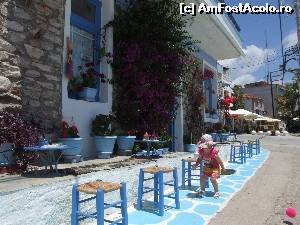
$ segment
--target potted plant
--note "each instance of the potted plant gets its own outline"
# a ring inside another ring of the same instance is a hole
[[[195,144],[197,141],[195,137],[194,138],[192,133],[189,134],[191,135],[188,135],[184,136],[185,150],[187,152],[195,153],[193,152],[195,152],[197,148],[197,144]]]
[[[65,161],[72,162],[76,162],[81,161],[83,160],[81,155],[82,147],[82,138],[80,138],[79,133],[77,127],[74,122],[71,126],[65,121],[62,121],[60,127],[61,128],[59,141],[63,144],[68,146],[70,148],[63,150],[63,157]]]
[[[117,136],[112,136],[112,132],[111,125],[113,118],[112,114],[108,115],[102,115],[100,114],[96,116],[96,117],[92,122],[92,134],[94,137],[96,147],[97,157],[100,158],[108,158],[112,155]]]
[[[132,130],[127,131],[127,135],[126,136],[126,132],[122,131],[119,131],[117,139],[118,150],[118,154],[121,155],[130,155],[132,154],[132,150],[136,139],[135,132],[136,131]]]
[[[0,114],[0,164],[6,166],[12,166],[16,164],[16,169],[22,171],[26,171],[28,167],[29,163],[36,159],[37,155],[36,153],[24,151],[24,147],[28,147],[36,145],[38,140],[41,135],[41,129],[32,121],[25,120],[21,113],[17,111],[11,112],[5,111],[1,111]]]
[[[159,139],[161,141],[165,141],[165,143],[157,144],[157,149],[158,149],[163,153],[161,154],[165,154],[169,152],[169,144],[171,143],[172,139],[172,138],[168,133],[166,130],[164,130],[160,132]]]
[[[96,96],[98,92],[99,81],[104,82],[105,82],[104,75],[99,73],[95,70],[94,64],[92,61],[91,63],[87,63],[83,66],[79,67],[81,68],[80,74],[81,80],[81,89],[79,93],[79,97],[84,100],[93,102],[97,100]]]

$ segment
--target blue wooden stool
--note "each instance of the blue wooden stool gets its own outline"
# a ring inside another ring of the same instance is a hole
[[[252,145],[252,149],[255,150],[255,154],[257,155],[260,154],[260,139],[256,139],[255,141],[249,141]]]
[[[247,158],[251,158],[253,155],[253,144],[250,142],[246,143],[243,143],[244,150]]]
[[[202,163],[197,167],[196,171],[199,171],[199,174],[192,174],[192,167],[191,163],[195,163],[197,160],[197,158],[195,158],[189,157],[191,158],[183,159],[182,160],[182,188],[186,188],[185,187],[186,180],[188,182],[188,186],[190,189],[191,185],[191,181],[194,180],[198,180],[201,182],[201,173],[203,169],[203,165]],[[209,188],[209,182],[207,178],[206,183],[206,188]],[[186,162],[187,164],[187,169],[186,166]],[[186,175],[187,173],[187,177],[186,179]],[[201,183],[199,184],[201,185]]]
[[[104,225],[104,221],[110,224],[117,224],[128,225],[127,201],[126,190],[126,184],[124,183],[121,184],[101,181],[97,179],[97,181],[86,183],[78,186],[77,184],[73,185],[72,192],[72,208],[71,221],[71,225],[78,225],[80,221],[88,218],[92,218],[97,219],[97,225]],[[104,210],[111,207],[120,208],[122,217],[114,221],[106,220],[104,217]],[[90,214],[81,212],[80,209],[79,204],[89,201],[95,199],[96,199],[96,212]],[[104,202],[104,194],[110,192],[115,191],[120,189],[120,194],[121,200],[110,204]],[[79,200],[79,193],[81,192],[87,194],[96,195],[91,197],[83,199],[84,200]]]
[[[241,164],[246,163],[246,149],[243,144],[233,144],[231,145],[230,156],[230,162],[237,162],[237,160],[239,160]]]
[[[138,192],[137,207],[138,210],[142,209],[142,198],[144,193],[148,193],[154,191],[154,205],[158,206],[159,211],[159,215],[162,216],[164,215],[164,197],[175,199],[175,204],[177,209],[179,209],[180,208],[179,197],[178,178],[177,173],[177,169],[175,166],[174,168],[168,167],[162,167],[152,166],[154,167],[149,167],[142,169],[140,169],[139,178]],[[164,185],[171,186],[175,187],[174,188],[174,192],[171,193],[167,195],[164,195]],[[163,174],[165,174],[166,173],[173,173],[173,180],[168,181],[164,182],[163,178]],[[154,186],[153,188],[149,187],[144,187],[143,182],[148,180],[152,180],[153,178],[154,182]],[[145,180],[145,173],[148,174],[146,173],[153,175],[153,177],[147,178]]]

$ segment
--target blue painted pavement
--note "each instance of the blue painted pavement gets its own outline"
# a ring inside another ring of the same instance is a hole
[[[150,225],[154,224],[169,225],[200,225],[207,224],[211,218],[213,218],[216,214],[218,212],[224,208],[233,195],[240,190],[249,178],[254,175],[258,168],[265,162],[269,155],[269,150],[262,149],[260,155],[254,156],[250,159],[247,159],[247,164],[238,164],[230,163],[225,167],[236,170],[236,173],[232,175],[222,176],[219,180],[220,198],[216,199],[212,198],[213,192],[212,184],[207,190],[207,194],[202,198],[196,196],[194,191],[188,190],[180,190],[180,197],[181,209],[175,209],[174,201],[166,201],[165,215],[161,217],[152,212],[148,212],[143,210],[139,211],[132,209],[129,212],[129,224],[134,225]],[[199,181],[191,184],[195,186],[199,186]]]

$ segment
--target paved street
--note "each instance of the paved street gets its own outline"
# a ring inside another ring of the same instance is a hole
[[[271,153],[269,158],[266,162],[263,167],[258,170],[255,176],[251,178],[241,191],[235,195],[235,196],[228,204],[208,225],[259,225],[300,224],[300,141],[300,137],[286,136],[288,137],[277,137],[269,136],[262,139],[262,146],[270,150]],[[285,208],[290,206],[298,209],[298,216],[294,219],[288,218],[285,214]],[[243,136],[242,139],[252,138],[253,140],[253,136]]]

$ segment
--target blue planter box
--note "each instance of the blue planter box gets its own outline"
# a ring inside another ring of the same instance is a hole
[[[185,151],[193,153],[196,151],[197,147],[197,145],[195,144],[185,144]]]
[[[95,102],[97,91],[97,89],[95,88],[90,88],[84,87],[82,91],[78,93],[80,94],[79,95],[80,99],[92,102]]]
[[[121,155],[127,154],[131,154],[134,144],[136,137],[137,136],[118,136],[117,139],[117,141],[119,152]]]
[[[110,158],[110,157],[113,152],[114,147],[117,137],[118,136],[96,136],[94,137],[96,148],[96,150],[98,158]]]
[[[15,158],[13,154],[12,148],[12,144],[7,143],[5,144],[0,145],[0,165],[6,165],[4,166],[14,165],[15,163]]]
[[[59,141],[63,144],[68,146],[70,148],[63,150],[63,156],[65,157],[72,156],[76,156],[81,155],[82,139],[83,138],[61,138]]]

